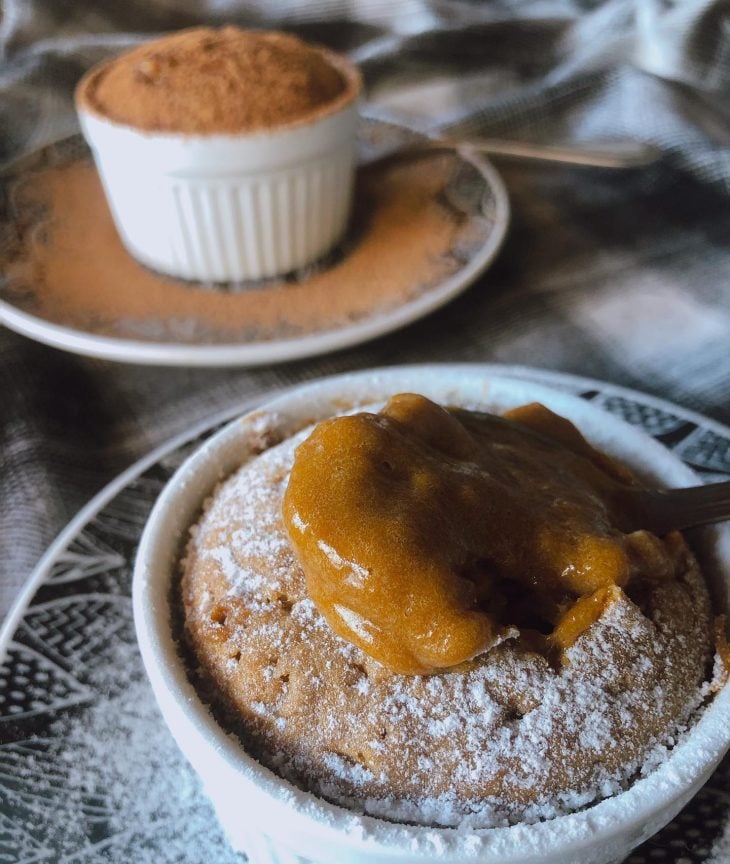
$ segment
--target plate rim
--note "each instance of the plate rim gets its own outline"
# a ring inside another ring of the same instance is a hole
[[[18,308],[7,300],[0,298],[0,323],[17,333],[49,346],[84,356],[120,362],[165,366],[193,366],[197,367],[244,366],[252,367],[324,355],[367,342],[407,326],[439,309],[468,289],[496,258],[504,242],[511,220],[511,207],[506,185],[494,165],[484,156],[454,150],[456,157],[477,170],[495,197],[494,227],[486,240],[464,266],[429,290],[385,313],[381,313],[362,321],[304,336],[264,341],[207,345],[153,342],[95,334],[44,319]],[[48,144],[22,156],[2,168],[0,178],[28,171],[45,150],[66,146],[75,139],[82,140],[78,133]],[[391,126],[406,132],[414,131],[403,125],[361,114],[361,120]]]

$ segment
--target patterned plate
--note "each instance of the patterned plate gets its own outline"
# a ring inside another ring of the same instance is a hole
[[[188,454],[230,417],[252,407],[244,404],[154,453],[124,473],[89,504],[51,546],[0,634],[0,650],[5,661],[0,668],[0,864],[42,862],[73,864],[197,864],[203,861],[228,864],[245,860],[229,848],[195,776],[176,747],[159,714],[143,671],[134,635],[130,597],[133,557],[146,517],[159,491]],[[501,374],[538,381],[576,394],[640,427],[669,448],[708,481],[730,479],[730,429],[678,407],[641,394],[590,380],[520,368],[501,368]],[[709,783],[671,824],[631,855],[626,864],[728,864],[730,857],[730,758],[726,758]]]

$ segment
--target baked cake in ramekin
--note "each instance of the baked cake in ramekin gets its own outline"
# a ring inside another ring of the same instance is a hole
[[[141,544],[134,586],[135,617],[145,663],[166,721],[203,780],[235,848],[245,849],[255,861],[372,862],[386,856],[405,863],[425,860],[594,864],[618,861],[671,818],[707,778],[728,745],[728,692],[710,695],[711,623],[707,590],[694,558],[682,541],[674,541],[675,576],[641,592],[621,591],[558,660],[509,638],[462,667],[431,675],[404,675],[391,672],[333,632],[312,601],[282,522],[281,505],[296,447],[318,420],[359,409],[377,410],[394,392],[419,392],[443,404],[500,413],[535,400],[573,421],[593,444],[653,483],[692,484],[692,474],[656,442],[578,399],[527,382],[501,378],[488,368],[448,366],[391,370],[344,376],[302,387],[221,431],[183,466],[157,504]],[[730,561],[728,538],[719,531],[710,542],[716,559]]]

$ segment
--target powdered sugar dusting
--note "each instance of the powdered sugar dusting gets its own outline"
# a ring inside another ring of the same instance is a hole
[[[13,785],[3,803],[5,817],[26,813],[25,827],[48,848],[45,855],[22,857],[22,861],[102,861],[112,864],[195,864],[212,859],[221,864],[243,864],[240,856],[232,852],[216,822],[214,812],[203,796],[200,783],[164,726],[144,675],[136,643],[120,641],[116,633],[109,637],[117,642],[106,663],[96,669],[93,682],[95,699],[77,711],[59,715],[42,733],[14,744],[11,737],[3,742],[2,753],[6,766],[13,760]],[[0,860],[19,861],[7,834]]]

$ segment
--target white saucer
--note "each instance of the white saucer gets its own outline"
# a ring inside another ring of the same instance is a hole
[[[457,238],[449,251],[453,265],[448,275],[434,284],[410,293],[404,300],[383,311],[376,310],[330,329],[251,339],[244,334],[236,341],[219,336],[176,338],[175,327],[150,330],[149,334],[127,327],[123,319],[100,331],[90,313],[89,324],[69,323],[59,309],[42,309],[38,289],[32,278],[10,278],[4,265],[0,269],[0,323],[37,341],[75,353],[126,362],[166,365],[212,366],[268,364],[322,354],[362,343],[404,326],[431,313],[463,292],[493,261],[506,234],[509,221],[509,201],[503,182],[493,166],[484,158],[455,156],[454,196],[447,194],[449,208],[459,207],[461,224],[474,235],[468,244]],[[46,147],[7,168],[0,177],[0,266],[13,261],[36,231],[54,227],[47,214],[33,215],[39,224],[27,224],[27,217],[20,216],[13,201],[13,189],[40,170],[64,165],[89,155],[78,136]],[[380,148],[389,150],[412,137],[413,132],[369,119],[362,124],[361,145],[372,153]],[[200,322],[185,320],[183,329],[196,335]],[[173,307],[166,313],[172,321],[178,313]],[[190,291],[203,287],[192,282]],[[301,286],[308,279],[306,275],[298,280]],[[94,254],[91,242],[89,255]]]

